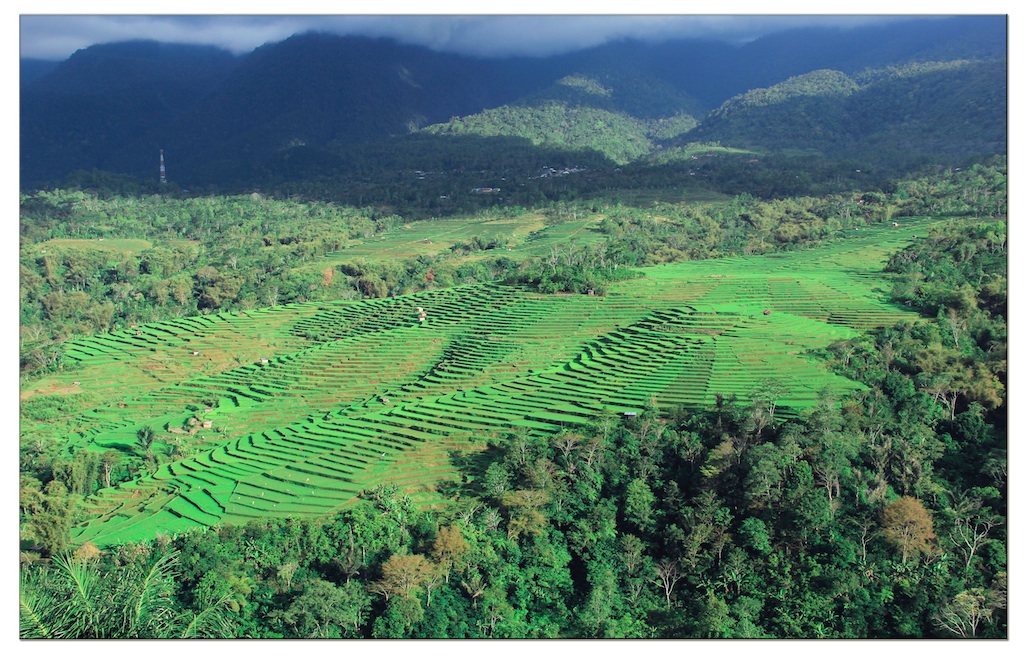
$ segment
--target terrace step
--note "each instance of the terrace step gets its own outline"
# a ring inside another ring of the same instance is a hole
[[[907,239],[875,230],[849,240],[791,253],[645,267],[646,278],[615,284],[607,297],[547,296],[497,284],[479,284],[366,301],[307,303],[141,325],[136,329],[69,341],[64,351],[81,362],[68,374],[94,402],[108,401],[80,414],[69,428],[68,440],[94,448],[132,441],[135,429],[151,421],[172,427],[196,414],[221,429],[190,438],[211,448],[161,467],[153,475],[85,501],[93,519],[75,534],[110,541],[167,530],[290,513],[323,513],[339,509],[382,480],[399,484],[422,505],[437,504],[439,485],[460,479],[449,455],[452,450],[480,451],[483,440],[521,425],[532,436],[591,421],[609,411],[642,408],[653,395],[662,407],[709,404],[717,394],[736,394],[741,402],[766,379],[780,380],[788,394],[779,416],[795,416],[826,384],[845,394],[859,386],[825,371],[803,352],[912,315],[881,300],[885,286],[876,278],[885,256]],[[419,324],[416,306],[426,310],[426,324]]]

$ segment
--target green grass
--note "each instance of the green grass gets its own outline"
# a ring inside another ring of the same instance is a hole
[[[476,217],[452,217],[410,222],[359,240],[345,248],[327,255],[324,259],[332,263],[358,259],[369,260],[392,259],[399,260],[447,252],[456,244],[477,237],[489,241],[504,237],[512,247],[521,244],[532,234],[543,229],[545,225],[544,217],[538,214],[532,213],[508,219],[483,219]]]
[[[97,250],[113,252],[136,253],[152,248],[152,244],[149,240],[121,238],[111,238],[109,239],[52,239],[33,246],[32,250],[38,252],[47,251],[68,252],[76,250]]]
[[[50,425],[75,433],[68,439],[97,450],[129,447],[139,426],[152,425],[161,441],[186,440],[198,451],[128,485],[106,490],[87,501],[92,518],[75,531],[75,540],[107,543],[152,537],[156,532],[291,514],[325,514],[345,508],[363,491],[383,482],[396,483],[423,505],[437,505],[460,476],[451,452],[481,450],[485,440],[519,425],[536,435],[592,420],[605,411],[642,410],[653,396],[660,407],[713,405],[717,395],[736,396],[741,404],[765,380],[779,381],[786,394],[781,404],[791,413],[811,406],[824,386],[845,394],[862,386],[829,372],[807,352],[873,327],[915,317],[885,300],[884,260],[929,221],[910,221],[897,228],[878,226],[847,233],[846,238],[799,252],[666,265],[643,269],[645,278],[614,284],[606,297],[542,296],[520,287],[481,283],[378,300],[281,306],[240,315],[221,315],[172,321],[76,341],[67,348],[81,363],[52,379],[57,386],[77,381],[84,409]],[[187,428],[190,417],[213,421],[213,428]],[[175,362],[162,373],[151,366],[159,356]],[[418,323],[416,307],[427,310],[428,324]]]
[[[371,237],[364,238],[343,249],[328,254],[310,269],[350,261],[398,260],[449,253],[456,244],[469,242],[477,237],[487,242],[500,240],[501,246],[493,249],[472,251],[461,259],[469,261],[502,256],[518,261],[527,257],[548,255],[553,246],[564,246],[571,242],[580,246],[598,242],[605,237],[597,229],[601,219],[598,215],[587,215],[572,221],[554,223],[539,213],[530,213],[506,219],[483,219],[476,217],[457,217],[410,222],[400,227],[383,231]]]

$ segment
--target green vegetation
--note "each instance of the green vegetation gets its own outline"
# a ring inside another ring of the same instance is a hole
[[[881,70],[871,69],[851,76],[835,70],[820,70],[797,76],[767,88],[745,91],[710,113],[700,126],[681,137],[688,141],[713,141],[760,151],[791,152],[795,149],[808,153],[874,164],[897,164],[904,167],[933,161],[939,155],[956,158],[1002,150],[987,139],[1000,134],[988,132],[1005,121],[1005,97],[992,91],[999,89],[1006,74],[1005,62],[954,61],[950,62],[920,62]],[[942,140],[952,132],[958,144]],[[939,126],[958,127],[949,131],[937,130]]]
[[[423,132],[441,136],[512,136],[528,139],[534,145],[596,152],[619,166],[634,161],[652,151],[656,141],[673,138],[695,127],[698,121],[686,110],[696,105],[693,101],[666,85],[640,76],[605,73],[599,76],[575,74],[564,77],[548,88],[530,95],[517,102],[423,128]]]
[[[750,383],[749,398],[716,397],[711,407],[668,407],[651,398],[626,422],[613,411],[543,429],[534,417],[457,456],[473,473],[452,483],[450,498],[425,511],[388,483],[364,491],[349,509],[325,518],[256,519],[113,546],[101,557],[87,544],[49,569],[28,567],[22,581],[22,634],[27,637],[217,635],[235,637],[357,638],[730,637],[744,638],[1007,637],[1005,375],[997,371],[1006,354],[996,345],[979,357],[974,348],[988,336],[1005,341],[1005,323],[988,297],[975,302],[979,323],[965,330],[959,345],[940,320],[900,321],[840,340],[818,354],[838,371],[860,381],[864,389],[841,392],[823,385],[797,419],[779,416],[793,386],[772,378]],[[919,252],[951,247],[982,255],[975,265],[998,262],[1000,223],[985,224],[994,232],[971,233],[971,224],[942,222],[918,238],[880,228],[854,240],[761,262],[774,265],[776,280],[832,264],[819,278],[840,282],[833,270],[853,270],[866,247],[876,269],[884,263],[885,241]],[[513,390],[490,389],[485,400],[468,391],[446,411],[442,400],[418,399],[406,406],[376,405],[375,425],[430,411],[419,427],[469,421]],[[951,394],[933,390],[946,372],[935,353],[994,367],[994,391]],[[675,320],[620,330],[638,349],[654,338],[674,357],[669,338],[701,335]],[[296,448],[280,444],[245,456],[248,463]],[[934,279],[923,275],[919,285],[942,289],[943,278],[960,280],[956,269]],[[592,342],[594,360],[611,358],[619,346]],[[699,273],[700,263],[647,269],[652,276],[686,267]],[[66,579],[71,572],[89,580],[77,596]],[[350,329],[378,324],[380,315],[350,319]],[[121,605],[139,605],[140,611],[111,620]],[[887,269],[903,273],[908,262],[894,257]],[[161,593],[140,591],[144,580],[162,586]],[[502,344],[480,345],[466,345],[491,353]],[[713,290],[689,295],[714,302]],[[385,312],[387,299],[372,303]]]
[[[722,190],[789,187],[771,158],[706,142],[688,145],[665,163],[591,177],[587,195],[566,185],[586,170],[546,176],[533,193],[565,189],[535,207],[517,204],[517,184],[462,195],[473,203],[443,215],[417,198],[426,170],[367,207],[260,195],[130,195],[67,189],[22,194],[20,521],[22,549],[21,634],[28,638],[289,637],[700,637],[1006,637],[1007,181],[1004,157],[850,190],[817,180],[824,195],[725,195]],[[614,85],[583,78],[562,80],[568,94],[607,98]],[[395,198],[419,210],[408,218],[395,212]]]
[[[552,102],[539,107],[522,107],[508,106],[484,112],[468,118],[453,120],[443,125],[427,127],[424,131],[441,135],[519,136],[530,138],[535,144],[589,148],[601,153],[617,164],[625,164],[649,152],[653,146],[645,134],[645,126],[629,116],[591,108],[580,109]]]
[[[142,42],[88,47],[44,74],[24,66],[21,95],[19,499],[20,635],[27,639],[290,638],[1004,638],[1008,637],[1008,271],[1005,16],[910,21],[846,30],[805,29],[733,46],[707,41],[617,42],[550,57],[482,59],[361,37],[303,34],[238,57],[216,50]],[[155,182],[157,149],[167,151],[169,183]]]
[[[859,386],[828,374],[799,353],[884,323],[910,318],[879,298],[881,258],[926,226],[906,219],[900,228],[878,225],[812,249],[786,254],[688,262],[645,269],[646,278],[611,285],[603,281],[574,281],[610,257],[571,248],[546,258],[546,272],[532,273],[527,262],[512,280],[537,283],[540,290],[598,290],[607,297],[543,297],[517,287],[480,284],[366,301],[292,305],[248,312],[168,321],[69,342],[63,352],[72,365],[61,373],[60,386],[90,395],[95,406],[45,425],[47,433],[72,433],[77,445],[96,455],[113,449],[127,456],[120,471],[139,478],[99,492],[86,506],[94,517],[75,537],[101,544],[151,537],[157,532],[261,515],[315,513],[340,509],[362,491],[386,480],[420,490],[424,501],[438,500],[431,483],[452,479],[453,468],[443,461],[434,473],[424,473],[421,449],[470,447],[505,426],[523,426],[538,433],[585,422],[599,412],[642,408],[652,396],[663,406],[713,404],[720,395],[746,398],[762,380],[775,380],[788,391],[779,404],[789,415],[807,407],[826,384],[843,393]],[[185,365],[176,372],[163,367],[169,357]],[[170,463],[156,469],[154,452]],[[407,467],[419,468],[419,474],[404,479]],[[250,343],[262,335],[265,351]]]

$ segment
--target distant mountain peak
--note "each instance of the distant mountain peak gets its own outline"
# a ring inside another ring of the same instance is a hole
[[[98,169],[149,177],[155,148],[173,146],[177,181],[207,184],[266,171],[260,165],[297,141],[314,150],[337,150],[406,135],[432,125],[431,133],[519,137],[564,149],[593,149],[621,164],[644,156],[672,140],[767,140],[801,123],[821,129],[795,137],[827,150],[831,140],[845,140],[854,119],[866,131],[870,120],[885,116],[843,100],[868,99],[860,88],[893,76],[886,68],[1005,56],[1005,16],[981,20],[957,17],[835,31],[816,28],[737,46],[705,39],[671,40],[655,43],[623,40],[551,57],[485,58],[443,53],[385,37],[343,36],[313,31],[265,45],[240,58],[218,48],[137,40],[91,46],[51,68],[25,62],[21,104],[22,184],[62,178],[70,171]],[[914,77],[920,86],[937,84],[987,122],[972,128],[971,145],[1005,145],[998,121],[987,119],[1001,109],[997,73],[967,67]],[[899,106],[937,122],[926,104]],[[988,91],[970,83],[975,71],[991,87]],[[898,94],[898,81],[888,91],[874,90],[878,99]],[[459,124],[442,125],[448,118],[462,118]],[[950,108],[949,118],[963,113]]]

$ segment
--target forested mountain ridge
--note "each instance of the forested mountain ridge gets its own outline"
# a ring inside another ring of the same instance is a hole
[[[134,42],[94,46],[78,52],[48,75],[32,80],[23,89],[23,180],[63,176],[70,170],[98,168],[137,175],[151,169],[122,155],[117,165],[104,158],[116,146],[151,165],[155,149],[166,149],[179,182],[214,181],[239,170],[293,144],[350,144],[404,133],[468,110],[508,102],[527,92],[539,79],[535,66],[527,85],[519,81],[519,61],[511,59],[496,63],[439,53],[386,40],[307,33],[261,47],[242,58],[200,47]],[[179,77],[204,82],[227,66],[231,76],[217,78],[216,84],[185,91],[174,88]],[[82,154],[63,152],[48,142],[60,126],[73,144],[82,143]],[[149,67],[142,86],[132,84],[140,67]],[[195,61],[208,70],[193,71]],[[144,112],[131,113],[134,106],[144,107]],[[78,83],[63,85],[68,78]],[[122,121],[126,130],[116,130]]]
[[[653,79],[629,79],[612,75],[599,77],[574,74],[560,79],[550,87],[514,103],[463,118],[453,118],[446,123],[425,127],[424,132],[440,136],[512,136],[526,139],[535,144],[575,149],[592,149],[618,164],[626,164],[647,154],[655,147],[653,139],[676,136],[695,126],[698,122],[686,109],[695,107],[695,101]]]
[[[194,169],[205,179],[217,180],[224,159],[260,160],[294,145],[343,146],[409,133],[427,124],[478,108],[505,103],[527,89],[515,80],[518,61],[508,60],[496,65],[482,60],[437,53],[424,48],[365,38],[340,38],[316,33],[303,35],[258,49],[241,63],[232,78],[211,97],[173,128],[180,135],[186,136],[181,150],[192,158],[180,167]]]
[[[59,64],[58,62],[34,58],[22,58],[20,62],[19,73],[20,82],[22,87],[38,78],[45,76],[53,71]]]
[[[21,93],[21,169],[23,181],[51,178],[79,168],[128,173],[155,172],[153,153],[168,141],[167,125],[186,112],[223,82],[238,60],[227,52],[217,48],[166,44],[149,41],[96,45],[76,53],[47,73],[23,82]]]
[[[802,149],[872,161],[885,158],[875,152],[883,145],[892,152],[942,155],[951,158],[1006,151],[1006,61],[967,62],[967,61],[921,63],[862,72],[852,77],[834,70],[820,70],[792,78],[770,87],[751,90],[728,101],[705,117],[701,125],[681,138],[685,141],[717,141],[723,144],[766,150]]]
[[[862,73],[923,62],[990,61],[1005,52],[1005,20],[1000,17],[962,17],[954,19],[923,19],[892,26],[870,26],[847,30],[799,30],[766,37],[742,46],[698,40],[676,40],[651,45],[626,40],[563,55],[540,58],[479,58],[440,53],[387,40],[310,34],[299,35],[238,57],[213,49],[136,42],[94,46],[78,52],[48,73],[27,63],[22,86],[22,185],[59,181],[71,171],[99,169],[153,179],[158,149],[167,152],[169,177],[181,186],[268,186],[268,165],[295,145],[329,154],[440,124],[434,131],[455,135],[511,135],[581,150],[594,149],[620,164],[645,156],[703,119],[705,113],[749,91],[768,89],[819,70],[834,70],[859,82]],[[997,66],[977,64],[972,69],[895,79],[886,86],[871,86],[881,97],[865,96],[863,105],[888,102],[915,92],[915,99],[953,99],[971,117],[980,106],[984,122],[970,130],[969,146],[956,146],[963,113],[953,113],[937,131],[955,144],[948,154],[999,145],[995,121],[1002,109],[983,100],[1006,91]],[[900,115],[886,121],[883,130],[914,142],[916,130],[944,116],[919,101],[900,105]],[[709,127],[696,126],[693,140],[741,140],[747,131],[711,116]],[[858,105],[848,108],[816,100],[800,113],[824,113],[824,123],[863,119]],[[747,124],[791,127],[793,118],[774,105],[760,108],[764,116]],[[773,150],[790,139],[785,133],[772,138],[764,140]]]

